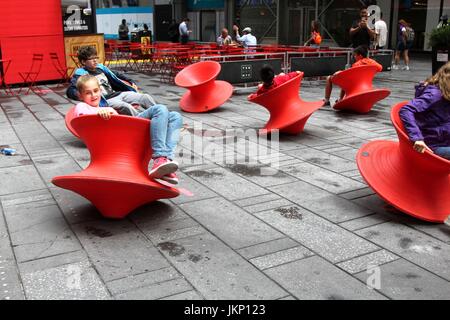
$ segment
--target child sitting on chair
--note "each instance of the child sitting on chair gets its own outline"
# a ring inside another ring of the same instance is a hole
[[[155,104],[144,111],[136,115],[136,117],[151,119],[150,131],[151,145],[153,152],[153,166],[149,173],[150,178],[163,180],[176,185],[179,181],[175,172],[178,168],[177,162],[173,161],[174,154],[179,137],[180,128],[182,127],[182,117],[178,112],[168,111],[166,106],[159,104]],[[91,75],[84,75],[79,77],[76,85],[80,98],[83,102],[78,103],[75,108],[75,116],[94,114],[98,114],[103,120],[109,120],[112,115],[118,115],[117,111],[110,107],[99,107],[101,96],[101,89],[98,81],[96,77]]]
[[[249,97],[251,98],[264,93],[275,88],[280,85],[284,83],[298,75],[301,71],[291,72],[287,74],[281,73],[275,77],[274,71],[271,65],[264,64],[260,71],[260,76],[263,83],[258,85],[258,89],[256,93],[253,94]]]
[[[376,65],[378,69],[378,72],[381,72],[383,68],[381,64],[370,58],[368,58],[368,48],[365,46],[359,46],[353,50],[353,56],[355,60],[355,64],[354,62],[351,68],[366,65]],[[327,77],[326,87],[325,91],[324,106],[330,106],[330,99],[333,87],[332,82],[333,77],[343,71],[338,71],[332,75]],[[345,96],[345,92],[341,89],[340,98],[336,102],[340,101]]]
[[[450,62],[449,62],[441,67],[438,72],[416,88],[416,94],[414,99],[400,109],[399,115],[404,125],[410,140],[414,145],[414,149],[422,154],[427,150],[450,161]]]

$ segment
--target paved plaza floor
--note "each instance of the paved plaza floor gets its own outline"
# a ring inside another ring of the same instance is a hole
[[[281,299],[450,299],[450,229],[447,225],[427,223],[400,213],[381,199],[366,185],[357,168],[355,156],[361,145],[372,140],[398,140],[389,117],[390,106],[413,97],[415,83],[426,78],[431,71],[431,61],[412,61],[411,71],[384,72],[376,77],[375,86],[388,88],[393,92],[367,115],[337,112],[329,107],[322,107],[308,120],[304,132],[297,136],[280,136],[279,143],[252,135],[268,120],[268,112],[260,106],[246,101],[252,89],[237,88],[232,98],[217,110],[206,114],[183,114],[185,125],[176,157],[181,164],[180,186],[192,192],[193,196],[182,195],[174,199],[155,202],[139,208],[125,219],[117,221],[104,219],[88,201],[74,193],[51,185],[52,177],[80,171],[89,164],[89,152],[81,141],[72,136],[65,126],[64,115],[73,104],[56,85],[40,86],[47,91],[42,95],[31,94],[14,97],[0,96],[0,145],[17,149],[17,156],[0,156],[0,299]],[[176,110],[184,89],[159,82],[159,76],[129,73],[141,88],[172,110]],[[323,96],[325,81],[303,81],[300,94],[304,100],[320,100]],[[332,101],[339,95],[335,89]],[[278,171],[269,166],[278,164]]]

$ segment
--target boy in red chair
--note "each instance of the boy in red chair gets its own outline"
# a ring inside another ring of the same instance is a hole
[[[383,68],[379,63],[372,59],[368,57],[368,48],[365,46],[359,46],[353,50],[353,56],[356,62],[351,67],[356,67],[366,65],[376,65],[378,68],[378,72],[381,72]],[[330,106],[330,99],[333,87],[332,80],[334,76],[342,71],[337,71],[334,75],[327,77],[326,88],[325,90],[324,106]],[[340,98],[336,102],[340,100],[345,96],[345,92],[341,89]]]
[[[179,133],[182,126],[182,117],[178,112],[168,111],[166,106],[159,104],[155,104],[135,116],[151,120],[150,135],[151,147],[153,151],[152,156],[154,161],[153,166],[148,175],[154,179],[160,179],[173,184],[178,184],[178,178],[175,172],[178,168],[178,164],[173,160],[175,151],[179,138]],[[97,78],[92,75],[83,75],[78,78],[76,85],[80,98],[83,102],[77,104],[74,112],[76,117],[83,115],[97,114],[105,120],[109,120],[112,115],[119,115],[116,110],[108,106],[100,107],[101,95],[101,89]]]
[[[291,72],[287,74],[281,73],[276,76],[273,69],[271,65],[264,64],[260,71],[260,76],[263,83],[258,85],[258,88],[257,92],[251,95],[250,98],[255,95],[257,96],[277,87],[278,86],[284,83],[298,75],[301,71]]]

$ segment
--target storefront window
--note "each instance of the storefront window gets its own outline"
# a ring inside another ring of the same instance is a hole
[[[141,5],[139,0],[95,0],[96,4],[96,8],[109,8],[128,7],[135,7]]]
[[[277,5],[275,0],[236,0],[236,21],[240,26],[242,28],[248,27],[252,28],[252,34],[258,38],[258,42],[267,42],[271,39],[276,40],[276,31],[277,25],[276,21],[277,17]]]

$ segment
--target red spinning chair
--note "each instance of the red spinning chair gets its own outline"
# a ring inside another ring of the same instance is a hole
[[[88,199],[105,217],[117,219],[123,218],[132,211],[142,205],[160,199],[174,198],[180,194],[179,190],[159,183],[149,178],[148,173],[148,166],[152,153],[150,146],[150,140],[149,129],[150,121],[145,119],[122,116],[114,116],[109,120],[104,120],[96,115],[84,115],[71,120],[71,125],[80,136],[89,150],[91,157],[91,161],[88,167],[80,172],[64,176],[53,177],[52,183],[59,187],[73,191]]]
[[[72,119],[76,118],[75,117],[75,112],[74,114],[75,108],[75,106],[72,106],[67,112],[65,116],[65,123],[67,128],[72,134],[78,138],[80,138],[79,134],[78,134],[72,126],[71,123]]]
[[[280,130],[280,132],[290,134],[298,134],[302,132],[307,121],[311,115],[323,105],[323,101],[307,102],[303,100],[299,97],[299,90],[304,73],[300,73],[299,75],[280,85],[273,89],[259,95],[253,94],[248,97],[248,101],[259,104],[266,108],[270,113],[270,117],[264,128],[260,130],[260,133],[267,133],[276,130]]]
[[[203,61],[188,66],[182,70],[176,75],[175,80],[176,85],[186,88],[190,91],[185,93],[180,101],[180,107],[183,111],[195,113],[200,113],[209,111],[217,108],[225,102],[231,97],[233,90],[232,85],[227,82],[215,80],[221,69],[221,67],[219,63],[212,61]]]
[[[357,164],[361,174],[373,190],[382,198],[400,211],[422,220],[443,223],[450,214],[450,161],[428,152],[421,154],[414,150],[399,116],[399,109],[408,102],[403,102],[393,107],[391,111],[391,119],[398,134],[399,142],[387,141],[373,141],[362,146],[357,155]]]
[[[342,99],[332,107],[337,110],[349,110],[361,113],[368,113],[376,102],[381,100],[389,96],[390,92],[388,89],[375,89],[372,85],[373,78],[378,71],[376,66],[368,65],[349,68],[332,77],[332,83],[333,83],[341,87],[346,93],[343,99]]]

